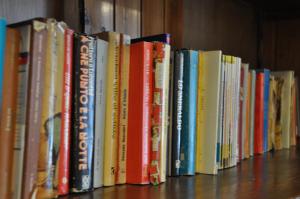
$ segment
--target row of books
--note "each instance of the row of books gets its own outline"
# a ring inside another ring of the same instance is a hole
[[[274,149],[287,148],[295,143],[298,120],[297,90],[293,72],[271,72],[267,70],[249,70],[249,65],[242,63],[240,58],[224,55],[219,51],[171,50],[169,34],[133,39],[127,35],[113,32],[104,32],[92,35],[75,33],[63,22],[58,22],[53,19],[36,19],[6,26],[5,19],[0,19],[0,91],[1,95],[0,146],[0,198],[26,199],[33,198],[51,198],[70,193],[84,192],[103,186],[111,186],[117,184],[158,184],[166,181],[166,176],[192,175],[196,173],[217,174],[218,170],[236,165],[242,159]]]

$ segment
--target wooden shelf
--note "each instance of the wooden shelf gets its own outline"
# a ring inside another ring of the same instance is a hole
[[[204,175],[200,174],[193,176],[169,177],[167,182],[158,186],[144,185],[119,185],[111,187],[99,188],[92,192],[78,195],[71,195],[60,198],[67,199],[76,199],[81,198],[85,199],[94,198],[109,199],[114,198],[135,199],[152,198],[159,199],[170,198],[174,199],[185,198],[185,199],[192,198],[206,199],[213,198],[247,198],[251,199],[258,198],[270,198],[275,199],[292,198],[300,195],[300,146],[293,147],[289,150],[276,151],[275,153],[271,152],[245,160],[236,167],[219,171],[218,176]]]

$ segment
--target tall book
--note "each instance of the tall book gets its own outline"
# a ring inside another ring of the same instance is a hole
[[[250,114],[250,142],[249,140],[250,146],[250,156],[253,156],[254,152],[254,139],[255,115],[255,102],[256,96],[255,98],[256,90],[256,71],[254,70],[250,70],[251,76],[251,91]]]
[[[179,171],[180,167],[180,144],[182,128],[182,120],[183,98],[183,53],[180,51],[176,51],[175,54],[174,70],[173,91],[173,99],[172,106],[173,104],[172,115],[172,120],[173,118],[171,129],[172,127],[172,138],[171,145],[172,143],[171,152],[171,176],[176,176],[180,175]]]
[[[128,103],[129,81],[129,75],[130,53],[130,35],[120,34],[120,51],[119,68],[120,78],[119,85],[120,83],[119,104],[120,108],[119,113],[119,125],[118,144],[116,172],[116,184],[126,184],[126,158],[127,152],[126,148],[127,143],[128,117]]]
[[[198,94],[198,99],[200,98],[198,105],[198,117],[201,116],[199,113],[204,115],[198,119],[197,134],[197,166],[198,164],[197,172],[207,174],[217,174],[218,167],[217,162],[217,135],[219,128],[219,102],[221,79],[221,63],[222,55],[221,51],[209,51],[200,53],[200,60],[199,71],[198,84],[200,87]]]
[[[6,35],[6,20],[4,18],[0,18],[0,104],[2,104],[3,92],[3,78],[4,65],[5,53]],[[2,112],[1,108],[3,107],[0,107],[0,112]]]
[[[23,170],[25,143],[25,132],[26,122],[27,100],[27,96],[29,73],[29,69],[30,59],[29,59],[31,43],[31,33],[32,23],[31,21],[24,24],[18,24],[14,26],[20,33],[20,47],[19,56],[18,77],[17,100],[17,105],[15,125],[14,140],[13,164],[12,167],[13,171],[12,176],[11,191],[12,195],[11,198],[16,199],[21,199],[22,184]]]
[[[60,64],[63,64],[63,82],[62,95],[63,99],[62,101],[61,124],[61,136],[59,157],[58,164],[58,195],[64,195],[69,193],[69,185],[70,163],[70,149],[71,117],[72,95],[72,83],[73,61],[73,37],[74,31],[66,27],[63,37],[64,37],[64,49],[60,49],[61,54],[64,56],[63,61],[61,60]],[[60,35],[59,40],[63,39]]]
[[[246,102],[246,119],[245,117],[246,122],[245,129],[244,150],[245,158],[249,158],[250,156],[250,125],[251,105],[251,80],[252,82],[251,72],[248,71],[247,91]]]
[[[255,117],[254,144],[254,154],[262,154],[264,151],[263,145],[264,127],[264,81],[265,83],[264,77],[264,73],[259,73],[259,71],[256,75],[256,88],[255,97],[256,95],[255,104]]]
[[[126,175],[126,182],[133,184],[149,184],[150,149],[151,125],[152,94],[153,90],[152,80],[153,78],[153,57],[152,59],[153,44],[146,42],[139,42],[131,45],[130,50],[130,73],[129,83],[128,116],[128,125],[127,148]]]
[[[275,145],[276,149],[280,149],[281,147],[285,148],[289,148],[290,144],[290,121],[291,117],[290,111],[292,83],[293,75],[294,77],[294,72],[292,71],[280,71],[278,72],[274,72],[270,73],[275,77],[275,79],[277,82],[277,91],[276,102],[277,106],[275,137]]]
[[[0,127],[0,138],[3,142],[0,146],[1,155],[0,158],[0,185],[1,183],[0,192],[0,198],[12,198],[10,186],[12,181],[12,162],[11,157],[13,157],[14,138],[15,130],[15,125],[14,125],[16,117],[17,101],[18,71],[18,60],[20,44],[20,33],[16,29],[8,28],[7,29],[6,43],[4,60],[3,81],[3,97],[1,106]]]
[[[106,102],[106,87],[107,81],[106,83],[107,69],[107,62],[108,42],[97,38],[97,47],[96,80],[96,84],[95,107],[95,130],[94,153],[94,168],[93,166],[94,174],[94,188],[97,188],[103,186],[103,168],[104,160],[103,162],[104,148],[104,138],[105,124]]]
[[[93,154],[94,132],[94,122],[95,91],[96,53],[96,39],[90,36],[76,34],[74,37],[74,52],[73,56],[74,58],[73,87],[73,108],[72,119],[73,123],[72,128],[72,138],[71,167],[71,188],[72,192],[82,192],[90,190],[93,188]]]
[[[290,112],[291,116],[290,123],[290,146],[295,146],[296,144],[296,96],[295,83],[295,79],[293,76],[292,80],[291,97],[291,101]]]
[[[119,125],[119,89],[120,71],[119,67],[120,51],[120,34],[112,32],[104,32],[97,35],[98,37],[108,42],[108,59],[107,63],[106,98],[106,107],[105,122],[104,145],[104,177],[103,186],[111,186],[115,184],[116,172],[116,168],[118,143]]]
[[[150,174],[150,182],[155,185],[166,181],[167,154],[168,124],[168,119],[169,85],[169,79],[170,57],[170,45],[159,42],[153,42],[153,70],[154,74],[153,79],[153,97],[152,108],[153,112],[152,116],[151,135],[151,141]]]
[[[47,27],[46,23],[35,20],[30,22],[22,28],[27,29],[25,35],[28,35],[24,39],[29,39],[30,43],[29,47],[30,51],[27,59],[29,59],[29,65],[24,67],[28,67],[28,76],[23,78],[29,78],[24,81],[28,81],[27,93],[25,94],[27,103],[26,111],[25,136],[25,147],[23,165],[22,190],[22,194],[21,198],[27,199],[35,196],[36,192],[37,184],[37,171],[38,167],[39,145],[40,137],[39,131],[42,124],[41,117],[42,101],[44,82],[44,66],[46,58],[47,36]],[[27,84],[21,80],[21,82]]]
[[[181,139],[181,152],[180,159],[181,157],[180,174],[183,175],[195,175],[195,154],[196,140],[195,142],[196,136],[196,119],[197,97],[198,73],[198,52],[191,50],[183,50],[184,62],[184,70],[183,75],[184,73],[183,82],[184,80],[183,89],[183,115]]]

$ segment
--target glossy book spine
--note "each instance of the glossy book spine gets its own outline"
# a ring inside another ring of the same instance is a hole
[[[254,140],[254,154],[262,154],[263,152],[263,126],[264,118],[263,120],[264,114],[264,74],[262,73],[257,73],[256,78],[256,90],[255,95],[256,93],[255,106],[255,121]]]
[[[74,34],[74,55],[73,53],[74,60],[73,85],[73,108],[72,119],[73,123],[72,128],[72,137],[71,146],[72,150],[71,155],[71,192],[83,192],[91,190],[93,187],[93,153],[94,131],[94,115],[95,81],[95,68],[96,46],[96,39],[92,37],[78,34]]]

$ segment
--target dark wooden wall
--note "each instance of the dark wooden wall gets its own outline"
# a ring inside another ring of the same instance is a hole
[[[300,19],[296,19],[280,20],[265,20],[263,24],[263,41],[262,45],[263,51],[263,65],[274,70],[294,70],[299,77],[300,73]]]

